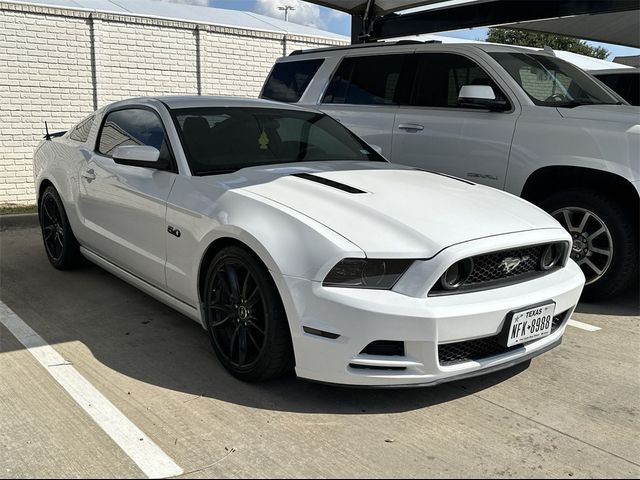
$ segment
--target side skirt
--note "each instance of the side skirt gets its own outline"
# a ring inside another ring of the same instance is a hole
[[[125,270],[99,255],[89,250],[85,247],[80,247],[81,252],[88,260],[142,291],[150,296],[174,309],[198,323],[204,327],[201,317],[201,310],[190,305],[174,297],[133,274]]]

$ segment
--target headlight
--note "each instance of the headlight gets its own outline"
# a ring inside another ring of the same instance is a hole
[[[564,248],[563,244],[555,243],[553,244],[549,244],[544,250],[541,256],[540,264],[540,268],[545,271],[550,269],[562,263],[562,261],[564,254]]]
[[[386,260],[380,259],[344,259],[337,264],[329,273],[323,281],[323,286],[336,287],[367,288],[368,289],[391,289],[414,261],[415,260],[393,259]]]
[[[469,277],[473,269],[473,261],[469,258],[457,262],[447,269],[440,279],[441,286],[446,290],[453,290],[459,288]]]

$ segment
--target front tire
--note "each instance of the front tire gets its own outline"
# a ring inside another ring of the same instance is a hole
[[[65,270],[76,267],[81,264],[83,258],[80,252],[78,243],[73,233],[62,202],[58,193],[52,185],[45,189],[40,199],[39,208],[39,218],[45,250],[49,261],[54,268],[61,270]]]
[[[230,373],[241,380],[250,382],[270,380],[290,373],[294,364],[294,357],[288,322],[279,294],[267,270],[253,254],[240,247],[233,246],[222,249],[212,260],[206,276],[204,297],[206,324],[214,351],[220,361]]]
[[[573,248],[570,257],[579,264],[586,278],[586,284],[582,298],[591,300],[609,298],[618,294],[631,284],[638,275],[638,226],[631,213],[631,209],[620,201],[605,194],[588,190],[574,190],[555,193],[541,202],[541,206],[565,227],[573,237]]]

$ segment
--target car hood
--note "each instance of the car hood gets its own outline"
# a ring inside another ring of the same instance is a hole
[[[588,120],[592,120],[600,122],[612,122],[626,124],[630,126],[640,123],[640,107],[625,105],[585,105],[572,108],[557,108],[560,115],[566,118],[571,118]]]
[[[412,255],[418,258],[430,258],[448,246],[480,238],[535,229],[560,228],[559,224],[542,210],[510,194],[455,178],[388,164],[376,164],[371,167],[343,162],[331,162],[335,168],[330,171],[324,168],[305,168],[303,177],[295,175],[298,171],[291,169],[282,174],[274,174],[278,169],[270,169],[271,178],[267,181],[253,182],[239,188],[282,204],[328,227],[361,248],[369,256],[384,256],[389,258]],[[342,189],[339,184],[360,190],[364,193],[351,193]]]

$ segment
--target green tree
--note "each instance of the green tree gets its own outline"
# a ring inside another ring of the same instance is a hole
[[[601,59],[605,59],[609,56],[610,52],[602,47],[591,47],[585,41],[569,37],[545,33],[532,32],[521,30],[498,28],[489,28],[486,41],[495,43],[542,48],[548,46],[556,50],[564,50]]]

